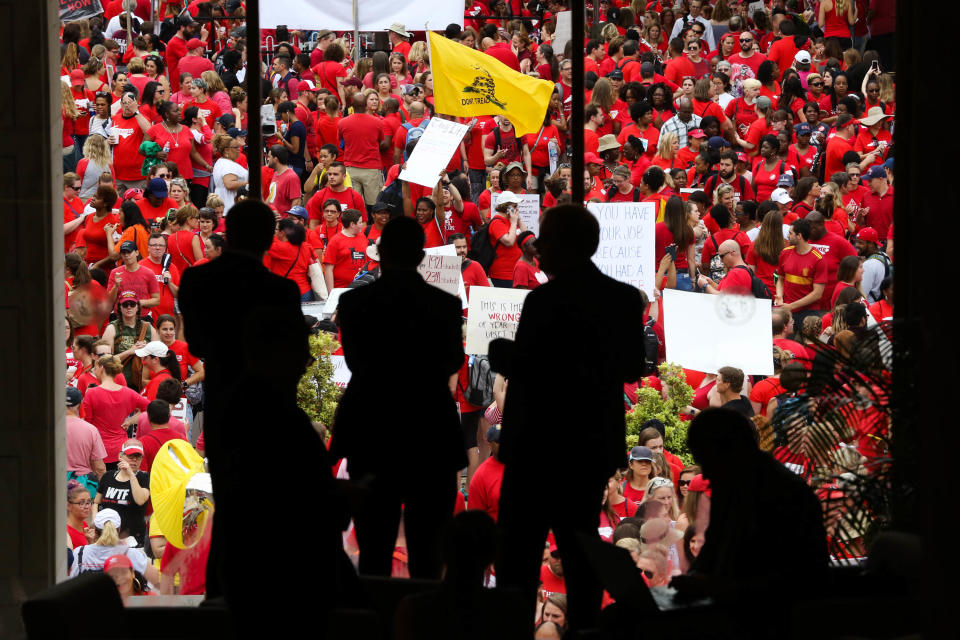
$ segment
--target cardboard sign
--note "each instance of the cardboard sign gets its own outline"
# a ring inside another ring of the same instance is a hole
[[[407,160],[405,168],[399,175],[399,179],[431,188],[436,187],[441,174],[449,163],[468,129],[468,125],[433,117],[430,121],[423,134],[419,139],[413,152]]]
[[[554,37],[551,45],[556,53],[562,53],[565,49],[566,43],[572,38],[572,15],[571,11],[561,11],[556,14],[556,19]]]
[[[347,387],[352,376],[351,372],[347,366],[344,355],[331,355],[330,358],[334,368],[333,377],[333,381],[336,386],[342,388],[346,388]]]
[[[438,247],[428,248],[424,248],[424,252],[429,256],[454,256],[458,258],[455,247],[452,243]],[[462,304],[462,308],[466,309],[468,305],[466,292],[462,277],[462,272],[458,273],[457,290],[453,293],[461,298]],[[459,262],[458,269],[459,271]]]
[[[467,330],[466,353],[476,355],[484,355],[488,353],[489,342],[496,338],[514,339],[521,314],[525,297],[529,294],[529,290],[499,288],[493,287],[474,287],[470,299]]]
[[[418,271],[427,283],[431,284],[452,295],[457,295],[459,285],[462,281],[460,268],[461,262],[460,256],[436,255],[426,255],[418,267]]]
[[[89,18],[99,14],[103,13],[103,6],[99,0],[60,0],[59,5],[59,18],[61,22],[66,23]]]
[[[656,204],[647,202],[620,202],[616,203],[589,203],[586,208],[597,217],[600,224],[600,243],[592,260],[603,273],[617,280],[637,287],[645,291],[652,301],[656,270],[655,255]]]
[[[519,218],[523,221],[528,230],[532,231],[535,235],[539,235],[540,209],[540,202],[538,194],[519,194],[521,201],[518,205]],[[491,211],[496,210],[497,200],[500,194],[491,194]]]
[[[771,328],[772,300],[758,299],[751,296],[727,294],[710,295],[667,289],[663,291],[663,306],[666,359],[685,368],[711,373],[726,365],[741,369],[745,375],[773,375]]]

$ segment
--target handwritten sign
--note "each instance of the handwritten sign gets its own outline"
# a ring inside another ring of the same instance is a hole
[[[429,256],[457,256],[456,249],[452,243],[438,247],[428,248],[424,248],[424,252]],[[462,300],[462,308],[467,309],[467,296],[462,277],[462,273],[458,273],[458,282],[456,294]]]
[[[524,300],[529,290],[510,289],[491,287],[474,287],[471,291],[467,328],[466,353],[477,355],[484,355],[488,353],[489,342],[496,338],[514,339],[522,311]]]
[[[103,7],[99,0],[60,0],[59,5],[59,18],[61,22],[67,23],[84,19],[103,13]]]
[[[617,203],[588,203],[587,208],[600,222],[600,243],[592,260],[603,273],[617,280],[637,287],[645,291],[652,301],[656,270],[655,257],[655,239],[656,207],[654,203],[621,202]]]
[[[406,168],[399,174],[399,179],[432,188],[436,186],[440,178],[440,174],[446,167],[457,150],[460,142],[468,129],[468,125],[432,117],[423,134],[419,139],[414,150],[406,162]]]
[[[540,203],[538,194],[518,194],[521,200],[518,206],[519,217],[524,223],[528,230],[532,231],[535,235],[539,235],[540,209]],[[497,199],[500,194],[491,194],[491,211],[495,210],[497,203]]]
[[[689,369],[712,373],[724,366],[732,366],[740,369],[747,375],[773,375],[772,346],[770,336],[772,301],[749,296],[728,294],[712,295],[665,289],[663,293],[663,312],[666,359]],[[705,336],[722,336],[722,339],[712,339]]]
[[[333,375],[333,381],[336,386],[342,388],[346,388],[352,376],[351,372],[347,366],[344,355],[331,355],[330,358],[334,368]]]
[[[436,255],[426,255],[418,267],[418,271],[427,283],[431,284],[452,295],[457,295],[459,283],[462,281],[460,268],[461,262],[460,256]]]

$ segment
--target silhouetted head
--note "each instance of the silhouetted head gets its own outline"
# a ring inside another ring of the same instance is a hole
[[[226,230],[228,251],[254,254],[260,256],[271,246],[276,226],[276,220],[274,214],[270,208],[262,202],[251,200],[245,200],[232,207],[226,219]]]
[[[543,271],[555,275],[579,268],[590,261],[591,256],[595,253],[599,243],[599,224],[596,218],[583,207],[575,205],[561,205],[548,210],[540,226],[540,233],[535,244],[540,255],[540,264]]]
[[[401,217],[390,221],[385,225],[380,238],[379,244],[380,264],[383,271],[402,269],[416,269],[424,255],[423,246],[425,242],[425,234],[420,224],[415,219],[407,217]]]
[[[497,539],[497,531],[495,522],[486,512],[478,510],[463,511],[453,518],[447,526],[443,540],[443,560],[446,567],[445,578],[461,587],[482,588],[484,570],[494,561]]]
[[[703,468],[703,476],[713,484],[722,484],[734,479],[749,461],[758,451],[757,432],[753,423],[739,412],[722,408],[711,408],[703,411],[692,421],[688,431],[687,444],[696,461]]]

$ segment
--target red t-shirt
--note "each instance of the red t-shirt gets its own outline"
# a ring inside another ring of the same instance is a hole
[[[463,212],[457,212],[453,209],[445,209],[444,213],[443,236],[444,243],[448,241],[450,235],[457,233],[463,233],[467,238],[468,246],[472,235],[472,230],[478,230],[483,224],[477,206],[467,199],[463,199]]]
[[[492,216],[488,231],[491,242],[496,251],[496,257],[490,267],[489,272],[490,278],[502,280],[512,280],[514,268],[522,253],[521,249],[517,245],[507,246],[500,242],[500,238],[507,234],[510,228],[510,222],[502,215],[498,213]]]
[[[160,383],[164,380],[172,377],[170,372],[166,369],[163,369],[157,373],[151,376],[150,380],[141,394],[150,401],[156,400],[157,390]],[[146,471],[148,469],[142,469]]]
[[[747,294],[751,295],[752,279],[748,268],[735,267],[729,270],[722,280],[718,284],[718,289],[723,292],[739,294]]]
[[[719,245],[729,239],[733,239],[738,243],[741,252],[741,256],[746,256],[753,244],[746,235],[738,230],[731,228],[727,228],[719,231],[706,239],[704,243],[701,255],[701,269],[704,273],[709,271],[709,265],[712,258],[718,251]]]
[[[178,209],[177,202],[168,196],[156,207],[152,206],[147,198],[141,198],[134,201],[140,210],[143,216],[148,223],[152,223],[154,220],[162,218],[166,215],[169,209]]]
[[[349,167],[372,169],[381,169],[381,158],[378,144],[384,139],[384,133],[380,125],[380,118],[366,113],[355,113],[341,120],[338,124],[338,135],[344,140],[344,153],[342,159],[343,163]]]
[[[535,268],[528,264],[522,260],[517,260],[512,278],[513,284],[513,288],[535,289],[543,283],[536,277],[539,274],[544,277],[539,268]]]
[[[114,115],[111,121],[112,133],[117,135],[118,143],[113,148],[114,179],[124,181],[137,181],[145,179],[141,173],[144,157],[139,154],[139,148],[145,135],[135,117],[125,118],[122,111]]]
[[[168,237],[167,246],[167,250],[171,257],[171,264],[179,269],[181,273],[194,264],[196,259],[193,249],[193,239],[198,237],[196,233],[185,229],[176,232]],[[199,246],[203,247],[202,241]]]
[[[732,68],[732,73],[731,78],[738,76],[738,66],[744,65],[749,68],[752,72],[749,77],[756,77],[759,66],[768,59],[762,54],[756,51],[749,57],[744,58],[741,52],[735,53],[728,58]]]
[[[693,77],[696,72],[694,65],[686,56],[681,56],[667,61],[664,76],[670,81],[678,85],[681,85],[683,79],[688,76]]]
[[[753,168],[754,185],[756,192],[756,198],[758,202],[768,200],[773,191],[777,188],[777,184],[782,173],[790,170],[785,161],[779,161],[775,163],[772,170],[768,171],[764,168],[765,161],[759,159]]]
[[[645,492],[644,490],[637,490],[633,488],[629,481],[623,483],[623,495],[627,500],[631,500],[637,505],[639,505],[643,499]]]
[[[775,283],[773,275],[777,268],[777,264],[768,263],[755,252],[752,244],[744,259],[746,263],[755,267],[755,274],[766,286],[772,298],[776,291]]]
[[[75,196],[71,199],[64,198],[63,215],[63,220],[64,224],[74,221],[84,211],[84,203],[79,197]],[[69,252],[73,246],[82,228],[82,225],[64,236],[64,253]]]
[[[825,261],[822,254],[812,247],[806,254],[799,254],[794,246],[788,246],[781,253],[777,270],[783,281],[783,301],[788,304],[799,300],[812,292],[814,284],[827,284],[828,278]],[[820,302],[818,301],[801,309],[820,309]]]
[[[144,411],[149,403],[148,399],[127,386],[117,390],[109,390],[99,387],[88,388],[83,400],[84,418],[99,430],[107,454],[104,459],[105,463],[116,462],[121,448],[128,434],[121,426],[123,422],[134,409]]]
[[[165,49],[166,61],[166,66],[169,72],[171,88],[173,92],[179,91],[180,87],[179,80],[179,61],[187,55],[186,41],[178,35],[174,35],[168,42]]]
[[[301,295],[310,290],[311,286],[308,274],[309,266],[314,260],[311,244],[305,242],[298,247],[288,242],[284,242],[275,237],[273,242],[265,257],[265,262],[272,273],[289,279],[297,284]]]
[[[780,385],[779,377],[768,377],[755,384],[751,390],[749,399],[760,404],[760,415],[767,416],[767,405],[772,398],[787,391]]]
[[[342,191],[334,191],[331,187],[327,186],[317,192],[307,201],[306,208],[309,216],[309,220],[319,220],[323,225],[322,204],[328,199],[336,199],[341,205],[341,211],[348,209],[355,209],[361,212],[365,212],[365,204],[363,198],[355,189],[347,187]]]
[[[469,300],[470,290],[472,286],[489,286],[489,281],[486,273],[478,262],[471,260],[461,272],[464,283],[465,291]],[[463,310],[466,314],[466,309]]]
[[[540,572],[540,579],[543,584],[544,595],[547,596],[555,594],[566,594],[565,579],[561,576],[556,576],[551,570],[547,564],[542,564]]]
[[[163,271],[162,264],[155,263],[148,258],[144,258],[137,263],[143,268],[148,270],[153,273],[159,289],[161,293],[161,299],[160,304],[150,309],[152,316],[156,318],[163,314],[174,315],[174,299],[170,289],[163,281],[162,272]],[[180,278],[180,270],[171,262],[169,269],[171,282],[176,286],[179,286]]]
[[[118,288],[115,279],[116,274],[119,274],[121,278],[120,292],[127,291],[134,291],[139,300],[144,300],[149,298],[160,289],[154,272],[148,268],[141,266],[134,271],[128,271],[125,265],[114,269],[108,274],[108,292]]]
[[[797,342],[786,338],[775,338],[772,343],[778,347],[793,354],[794,359],[808,364],[811,363],[815,353],[811,350]]]
[[[825,176],[832,176],[834,173],[844,171],[845,169],[842,159],[846,152],[854,150],[851,141],[846,140],[838,135],[834,135],[828,140],[826,149],[825,172]]]
[[[810,242],[811,246],[823,256],[827,276],[827,280],[824,294],[816,308],[828,310],[833,307],[829,306],[830,298],[837,283],[837,274],[840,262],[845,257],[858,255],[855,247],[841,236],[828,231],[820,240]]]
[[[491,457],[485,460],[477,469],[471,479],[469,487],[469,508],[484,511],[495,521],[497,520],[501,487],[504,469],[504,464]]]
[[[366,253],[368,242],[367,237],[361,233],[351,237],[341,233],[330,239],[323,257],[323,265],[333,265],[334,288],[340,288],[345,287],[351,283],[368,259]]]
[[[192,106],[198,107],[198,116],[204,118],[208,127],[213,128],[215,122],[223,113],[221,108],[218,103],[209,98],[202,102],[197,102],[194,98],[183,105],[183,111]]]
[[[151,126],[148,130],[147,135],[162,148],[169,145],[167,161],[173,162],[177,166],[180,176],[187,180],[193,180],[193,171],[190,153],[194,142],[192,134],[187,126],[180,125],[180,130],[175,134],[167,130],[163,123]],[[141,155],[140,164],[142,165],[143,159]],[[141,174],[137,179],[144,179]],[[216,105],[211,101],[210,105]]]
[[[269,183],[269,191],[266,202],[274,207],[279,213],[284,214],[291,208],[293,200],[298,198],[302,195],[299,178],[293,168],[289,168],[280,174],[275,174]]]
[[[864,197],[864,207],[869,207],[866,217],[866,225],[874,228],[877,232],[880,241],[885,243],[889,235],[893,220],[894,187],[891,184],[883,196],[879,196],[869,191]]]

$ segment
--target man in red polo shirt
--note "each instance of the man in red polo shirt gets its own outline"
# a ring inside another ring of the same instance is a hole
[[[879,165],[871,168],[866,175],[871,192],[864,197],[864,205],[865,215],[862,220],[858,220],[858,226],[872,227],[877,233],[880,242],[885,243],[887,239],[889,228],[893,221],[894,187],[888,182],[885,166]]]
[[[341,212],[350,209],[365,210],[365,204],[363,198],[356,190],[345,186],[344,182],[346,177],[346,166],[340,162],[334,162],[327,168],[327,186],[314,194],[308,201],[306,207],[309,217],[309,228],[314,230],[323,220],[323,203],[330,199],[334,199],[341,203]]]
[[[789,234],[790,245],[781,252],[777,269],[778,278],[776,295],[773,304],[794,312],[794,320],[802,326],[802,317],[811,313],[800,313],[817,309],[818,303],[823,295],[828,278],[826,271],[826,264],[821,253],[809,244],[812,228],[811,223],[805,219],[798,219],[792,225]]]
[[[328,291],[345,287],[352,283],[359,271],[367,261],[366,247],[368,246],[368,238],[362,233],[364,225],[361,212],[354,209],[349,209],[341,214],[342,231],[330,239],[323,257],[323,269],[324,277]]]

